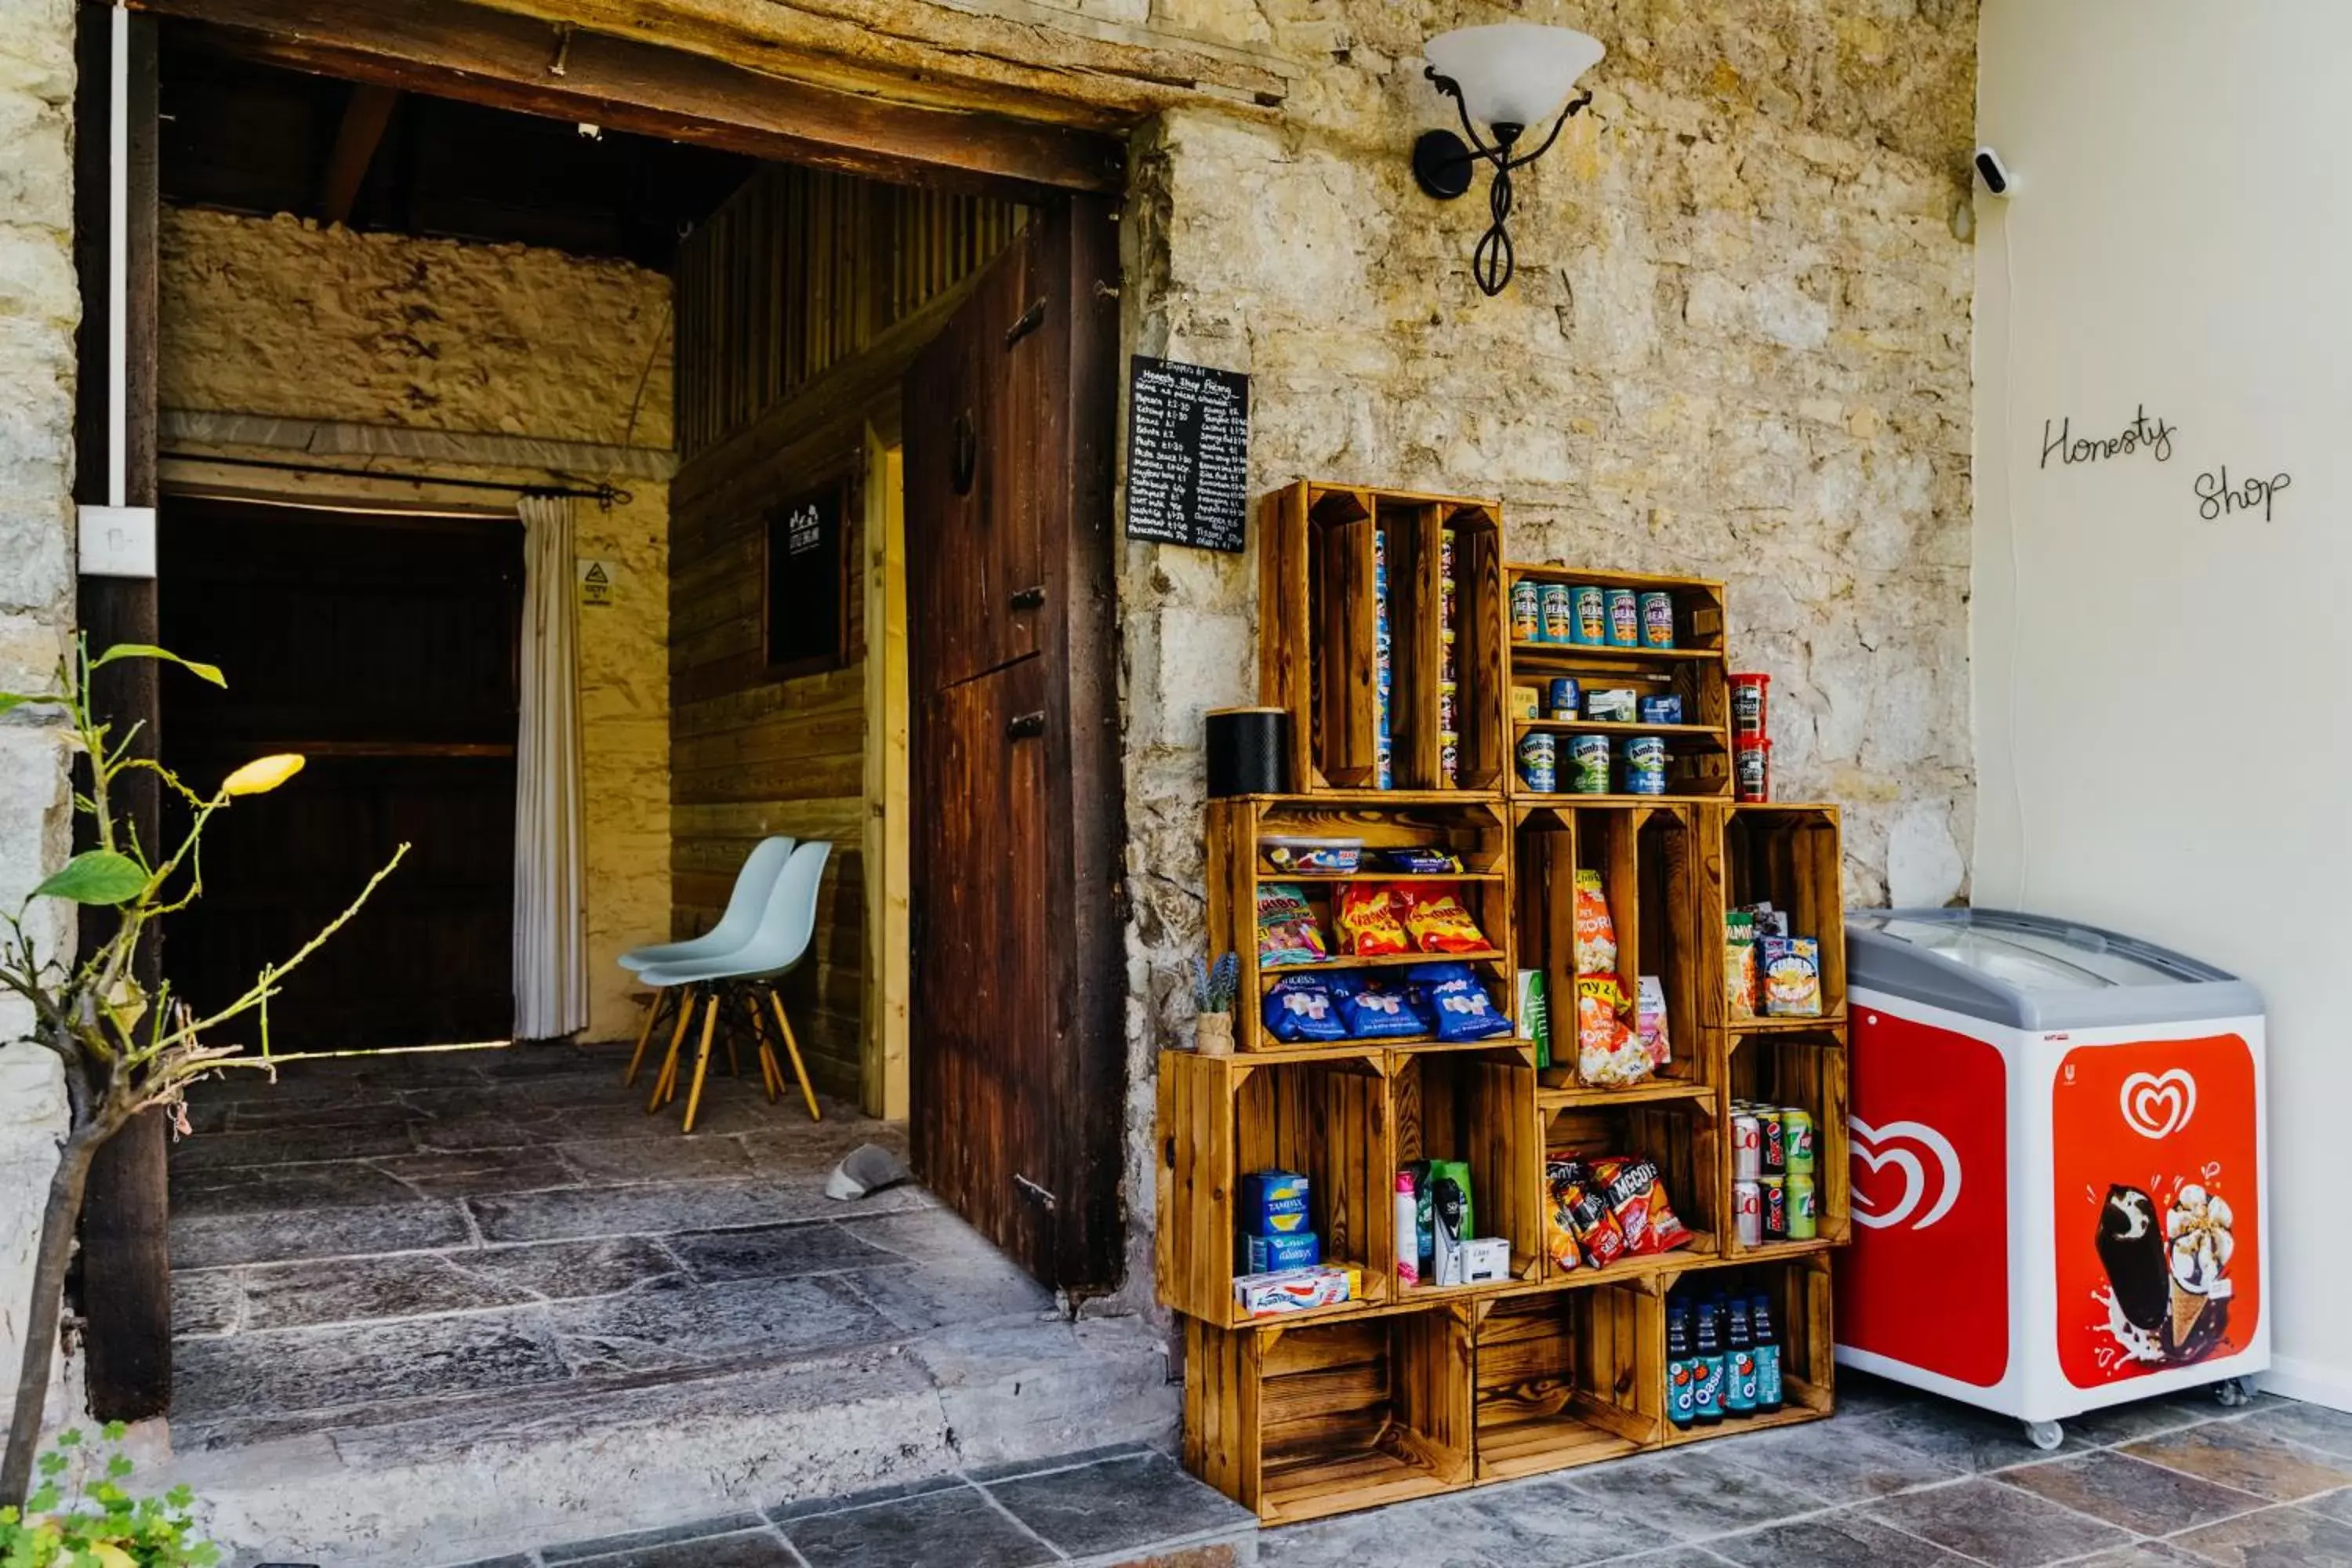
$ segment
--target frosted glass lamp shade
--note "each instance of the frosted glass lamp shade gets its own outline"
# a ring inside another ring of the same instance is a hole
[[[1580,76],[1601,59],[1605,47],[1596,38],[1570,28],[1514,22],[1461,28],[1440,35],[1426,42],[1424,53],[1436,72],[1458,85],[1468,118],[1478,124],[1528,127],[1546,121],[1563,102]]]

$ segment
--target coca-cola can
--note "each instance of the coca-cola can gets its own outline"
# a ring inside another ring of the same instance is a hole
[[[1752,1183],[1761,1176],[1761,1132],[1759,1119],[1750,1112],[1736,1111],[1731,1118],[1734,1174],[1737,1181]]]
[[[1759,1246],[1762,1238],[1761,1184],[1757,1180],[1742,1179],[1734,1181],[1732,1191],[1732,1204],[1735,1235],[1742,1246]]]
[[[1785,1177],[1768,1175],[1759,1179],[1762,1237],[1767,1240],[1787,1239],[1789,1234],[1789,1214]]]

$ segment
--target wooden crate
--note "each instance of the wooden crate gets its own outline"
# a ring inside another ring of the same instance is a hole
[[[1822,1027],[1803,1032],[1733,1033],[1727,1040],[1725,1079],[1725,1114],[1727,1119],[1730,1100],[1742,1099],[1804,1109],[1813,1119],[1816,1145],[1815,1175],[1818,1213],[1817,1236],[1810,1240],[1766,1242],[1750,1247],[1740,1245],[1733,1226],[1725,1226],[1724,1253],[1728,1259],[1754,1259],[1797,1252],[1818,1251],[1843,1245],[1852,1239],[1850,1150],[1847,1125],[1849,1058],[1842,1028]],[[1730,1161],[1722,1171],[1720,1214],[1730,1215]]]
[[[1815,1254],[1767,1263],[1701,1265],[1664,1280],[1669,1293],[1678,1283],[1706,1289],[1719,1268],[1728,1287],[1765,1291],[1770,1296],[1780,1341],[1784,1408],[1774,1414],[1727,1418],[1716,1426],[1679,1428],[1666,1422],[1663,1440],[1666,1447],[1824,1418],[1834,1411],[1834,1349],[1831,1261],[1826,1254]],[[1666,1382],[1663,1350],[1652,1373],[1662,1398]]]
[[[1469,1484],[1474,1476],[1473,1357],[1467,1302],[1318,1325],[1289,1320],[1276,1325],[1228,1330],[1192,1319],[1186,1321],[1184,1458],[1189,1470],[1276,1525],[1437,1493]]]
[[[1536,1140],[1535,1080],[1531,1047],[1505,1047],[1474,1051],[1400,1052],[1391,1059],[1389,1085],[1393,1155],[1397,1167],[1423,1158],[1464,1161],[1470,1168],[1472,1213],[1475,1235],[1505,1237],[1510,1242],[1512,1279],[1529,1281],[1542,1277],[1541,1150]],[[1427,1282],[1409,1289],[1395,1284],[1393,1300],[1403,1302],[1492,1292],[1492,1285],[1444,1287]],[[1398,1250],[1410,1244],[1392,1221],[1388,1230],[1391,1247],[1385,1263],[1393,1278]]]
[[[1268,1036],[1262,1026],[1261,1001],[1283,973],[1363,970],[1401,972],[1418,964],[1459,958],[1479,971],[1499,1012],[1513,1016],[1509,837],[1507,816],[1497,803],[1432,795],[1409,797],[1377,794],[1239,797],[1210,802],[1207,936],[1212,952],[1234,951],[1240,958],[1242,977],[1235,1025],[1236,1049],[1246,1052],[1296,1050]],[[1408,883],[1444,885],[1458,895],[1490,941],[1490,947],[1470,954],[1412,953],[1360,959],[1339,955],[1334,910],[1341,889],[1352,885]],[[1369,870],[1346,875],[1285,872],[1267,866],[1261,847],[1265,837],[1283,836],[1349,836],[1364,839],[1368,852],[1387,846],[1450,849],[1461,858],[1465,871],[1426,878]],[[1334,957],[1327,963],[1285,969],[1259,963],[1255,920],[1257,889],[1268,883],[1296,884],[1307,897]]]
[[[1386,1054],[1370,1047],[1299,1061],[1163,1052],[1158,1087],[1160,1155],[1155,1267],[1160,1300],[1174,1310],[1223,1327],[1247,1323],[1233,1299],[1233,1280],[1242,1271],[1237,1209],[1240,1178],[1249,1172],[1278,1168],[1304,1174],[1309,1183],[1310,1222],[1322,1241],[1324,1261],[1360,1268],[1364,1291],[1360,1300],[1285,1318],[1286,1323],[1357,1312],[1388,1299],[1392,1274],[1393,1176],[1397,1163],[1390,1132]]]
[[[1724,590],[1720,582],[1511,563],[1504,567],[1508,685],[1534,693],[1536,718],[1519,718],[1525,700],[1517,689],[1509,697],[1514,752],[1508,787],[1515,799],[1546,800],[1551,795],[1529,789],[1515,763],[1518,738],[1532,733],[1550,733],[1558,750],[1557,794],[1570,794],[1569,746],[1576,735],[1600,735],[1615,743],[1638,735],[1664,739],[1669,757],[1667,793],[1673,798],[1727,799],[1732,793],[1730,721],[1724,633]],[[1630,648],[1529,641],[1508,626],[1508,593],[1522,580],[1535,584],[1594,585],[1669,593],[1675,605],[1676,638],[1673,648]],[[1641,696],[1680,696],[1685,721],[1675,726],[1548,717],[1549,681],[1562,676],[1575,678],[1585,689],[1630,689]]]
[[[1700,1091],[1714,1081],[1701,1026],[1700,988],[1714,971],[1699,946],[1695,917],[1703,829],[1701,815],[1677,805],[1522,805],[1517,807],[1515,956],[1521,968],[1540,968],[1545,973],[1551,1024],[1551,1061],[1541,1075],[1546,1089],[1580,1088],[1575,1068],[1575,1012],[1574,874],[1579,868],[1600,872],[1618,937],[1618,979],[1632,998],[1643,973],[1657,975],[1666,996],[1669,1042],[1675,1055],[1643,1089]]]
[[[1718,1222],[1728,1215],[1718,1173],[1728,1152],[1718,1134],[1715,1097],[1643,1100],[1631,1096],[1597,1101],[1591,1091],[1538,1090],[1538,1115],[1544,1159],[1569,1154],[1643,1156],[1655,1163],[1674,1211],[1693,1235],[1687,1246],[1668,1254],[1631,1257],[1599,1270],[1581,1261],[1563,1268],[1545,1246],[1544,1280],[1579,1284],[1670,1271],[1720,1254]],[[1549,1183],[1545,1183],[1538,1202],[1549,1202]]]
[[[1476,1480],[1483,1484],[1622,1457],[1659,1444],[1664,1428],[1662,1385],[1646,1373],[1664,1357],[1661,1298],[1639,1282],[1515,1297],[1479,1304],[1474,1310]]]
[[[1706,913],[1702,938],[1713,980],[1702,987],[1702,1005],[1710,1025],[1746,1031],[1788,1030],[1801,1033],[1845,1022],[1846,978],[1839,808],[1830,805],[1737,805],[1717,808],[1714,829],[1703,836],[1700,877]],[[1724,984],[1724,918],[1729,910],[1761,900],[1790,912],[1791,935],[1813,937],[1819,943],[1822,1010],[1815,1018],[1758,1017],[1734,1012]]]
[[[1297,794],[1378,788],[1375,550],[1385,555],[1389,593],[1393,788],[1411,792],[1441,787],[1441,689],[1448,659],[1443,605],[1443,542],[1453,537],[1454,600],[1452,647],[1457,767],[1454,790],[1495,793],[1504,788],[1512,746],[1505,713],[1500,507],[1491,501],[1302,481],[1265,497],[1261,505],[1260,700],[1291,712],[1290,782]]]

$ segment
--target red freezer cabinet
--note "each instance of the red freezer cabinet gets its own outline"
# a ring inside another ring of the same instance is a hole
[[[1993,910],[1853,910],[1848,916],[1853,1245],[1837,1271],[1837,1361],[2021,1420],[2037,1446],[2057,1447],[2065,1417],[2201,1384],[2235,1404],[2269,1363],[2263,1008],[2252,986],[2215,968],[2140,941],[2055,920]]]

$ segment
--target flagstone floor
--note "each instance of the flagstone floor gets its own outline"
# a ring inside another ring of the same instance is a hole
[[[1866,1377],[1846,1378],[1837,1418],[1295,1527],[1260,1532],[1244,1511],[1188,1477],[1165,1455],[1139,1447],[940,1478],[920,1486],[736,1515],[690,1527],[551,1547],[470,1568],[2342,1568],[2352,1563],[2352,1415],[2263,1395],[2244,1410],[2223,1410],[2201,1394],[2127,1405],[2072,1423],[2064,1447],[2048,1455],[2030,1447],[2015,1425]]]
[[[678,1133],[679,1107],[646,1116],[644,1086],[622,1089],[626,1049],[553,1047],[343,1058],[289,1065],[278,1084],[246,1076],[198,1087],[171,1163],[176,1377],[170,1430],[176,1474],[244,1519],[236,1544],[272,1542],[291,1561],[431,1562],[547,1539],[560,1521],[592,1529],[698,1516],[755,1498],[761,1503],[1172,1433],[1176,1405],[1159,1331],[1137,1319],[1067,1321],[1049,1295],[912,1183],[847,1205],[823,1195],[824,1176],[845,1152],[868,1141],[902,1150],[904,1129],[830,1102],[814,1126],[797,1100],[770,1106],[751,1078],[711,1077],[696,1134]]]

